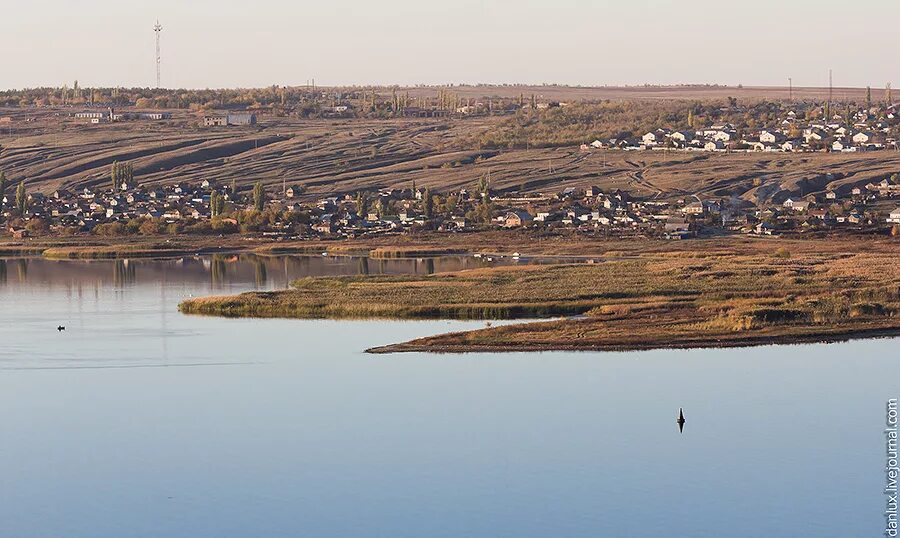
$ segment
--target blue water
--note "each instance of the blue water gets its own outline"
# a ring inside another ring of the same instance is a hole
[[[182,316],[175,307],[186,296],[283,286],[270,269],[264,279],[238,261],[213,280],[209,271],[180,269],[186,262],[133,262],[125,269],[110,262],[7,261],[0,277],[0,537],[245,537],[249,536],[380,537],[651,537],[864,537],[883,533],[884,401],[900,394],[898,340],[869,340],[842,344],[630,353],[575,353],[370,356],[367,347],[484,324],[468,322],[397,322],[237,320]],[[680,406],[688,420],[682,435],[674,422]]]

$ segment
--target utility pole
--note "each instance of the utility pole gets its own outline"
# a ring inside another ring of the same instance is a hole
[[[789,77],[789,101],[791,102],[793,101],[792,82],[792,78]]]
[[[155,26],[153,28],[156,38],[156,86],[158,90],[161,85],[161,63],[160,42],[160,38],[162,27],[157,19]]]

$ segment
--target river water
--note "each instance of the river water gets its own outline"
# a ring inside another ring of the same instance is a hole
[[[376,261],[356,258],[219,256],[156,261],[52,261],[35,258],[0,259],[0,537],[247,537],[251,536],[370,537],[723,537],[859,537],[884,533],[885,401],[900,396],[898,339],[730,350],[667,350],[633,353],[574,353],[369,356],[363,349],[416,337],[483,326],[480,322],[233,320],[180,315],[176,303],[189,296],[280,288],[301,275],[432,272],[497,263],[469,258]],[[682,434],[674,421],[681,406],[687,420]]]

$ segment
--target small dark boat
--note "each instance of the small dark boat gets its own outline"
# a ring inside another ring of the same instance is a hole
[[[677,420],[676,421],[679,427],[679,431],[683,433],[683,428],[686,421],[685,420],[683,412],[683,408],[679,408],[679,415]]]
[[[66,328],[63,326],[59,326],[58,325],[57,330],[60,332],[65,330]]]

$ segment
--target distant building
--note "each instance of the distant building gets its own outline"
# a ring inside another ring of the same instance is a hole
[[[236,113],[232,114],[229,114],[226,116],[228,125],[242,126],[243,125],[255,125],[257,121],[256,115],[251,113]]]
[[[227,114],[223,114],[206,116],[203,119],[203,123],[205,127],[227,126],[240,126],[255,125],[257,121],[255,114],[249,113],[231,113]]]
[[[102,121],[108,117],[108,113],[103,111],[84,111],[82,112],[75,113],[74,117],[77,119],[81,119],[92,120],[96,119]]]
[[[203,119],[203,123],[205,127],[228,126],[227,116],[223,115],[215,115],[213,116],[205,116]]]

